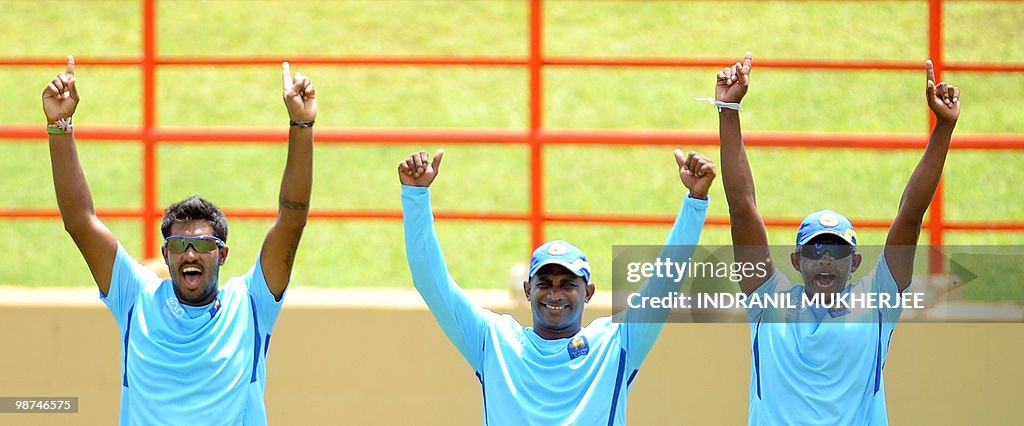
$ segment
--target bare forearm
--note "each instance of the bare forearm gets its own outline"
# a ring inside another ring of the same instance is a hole
[[[725,109],[720,113],[720,143],[723,177],[723,183],[730,211],[752,209],[755,205],[754,183],[751,170],[742,140],[739,113],[733,110]]]
[[[303,128],[292,126],[289,132],[289,141],[287,159],[281,187],[280,196],[279,220],[287,224],[301,226],[305,224],[308,214],[312,183],[313,153],[313,137],[312,128]]]
[[[932,133],[927,147],[921,159],[915,168],[901,198],[899,210],[899,215],[903,218],[915,218],[918,222],[922,219],[936,192],[950,144],[951,136],[956,123],[939,121],[936,125]]]
[[[96,216],[91,193],[78,157],[77,150],[72,134],[60,135],[50,134],[49,139],[49,146],[52,171],[57,202],[65,228],[72,233],[88,225],[92,219]]]
[[[746,262],[759,262],[769,256],[767,248],[767,235],[764,223],[756,206],[754,184],[752,173],[742,140],[738,111],[724,110],[720,114],[720,140],[723,183],[729,208],[731,234],[734,246],[734,255],[737,261]],[[751,277],[742,279],[740,286],[744,293],[750,294],[764,283],[765,279]]]

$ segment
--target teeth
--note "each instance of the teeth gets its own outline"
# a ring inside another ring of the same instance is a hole
[[[564,308],[563,306],[557,306],[559,307],[549,305],[545,305],[548,309],[555,310],[560,310]]]
[[[196,273],[200,273],[203,271],[199,268],[194,266],[187,266],[182,269],[183,274],[184,273],[190,273],[194,272]]]

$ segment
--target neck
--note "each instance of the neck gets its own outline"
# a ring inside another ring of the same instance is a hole
[[[219,292],[219,289],[215,287],[212,292],[201,300],[197,301],[188,301],[183,298],[179,292],[179,291],[175,286],[175,295],[180,303],[184,305],[193,306],[199,307],[207,305],[213,302],[216,298]]]
[[[572,337],[578,333],[581,329],[581,325],[577,324],[575,326],[557,330],[550,329],[543,327],[535,327],[534,332],[543,339],[548,340],[553,340]]]

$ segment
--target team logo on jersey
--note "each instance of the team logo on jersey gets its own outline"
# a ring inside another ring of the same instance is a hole
[[[834,307],[836,308],[831,308],[827,311],[831,318],[837,318],[846,315],[850,313],[849,309],[845,307]]]
[[[218,296],[214,301],[210,310],[208,311],[212,319],[220,309],[221,305],[220,301]]]
[[[571,360],[579,357],[587,355],[589,352],[589,345],[587,340],[585,336],[578,336],[571,339],[567,346],[567,350]]]
[[[786,318],[787,322],[799,322],[801,316],[803,315],[804,309],[794,308],[790,308],[792,309],[787,309]]]
[[[178,318],[185,318],[185,313],[184,308],[182,308],[176,296],[169,296],[165,301],[166,306],[163,311],[170,316]]]

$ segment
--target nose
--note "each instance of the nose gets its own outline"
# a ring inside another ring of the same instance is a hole
[[[197,258],[198,256],[198,252],[192,244],[191,243],[186,246],[186,248],[183,254],[182,252],[182,257],[185,258]]]
[[[826,251],[818,261],[819,266],[820,265],[831,265],[831,264],[834,260],[830,253]]]

